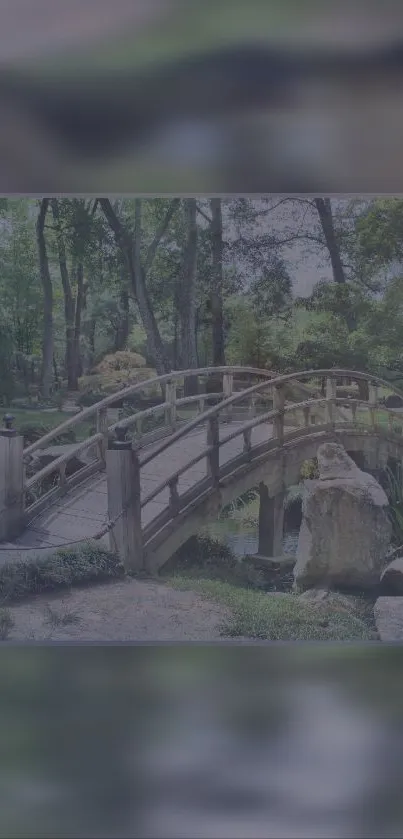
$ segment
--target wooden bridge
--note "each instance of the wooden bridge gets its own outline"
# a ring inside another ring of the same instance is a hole
[[[385,407],[380,400],[381,389],[393,390],[388,383],[367,373],[336,369],[306,371],[280,376],[263,369],[224,367],[175,372],[128,387],[75,415],[24,450],[22,438],[7,428],[0,435],[0,562],[32,551],[37,554],[88,539],[96,539],[118,551],[128,569],[157,570],[188,537],[217,515],[222,508],[251,487],[259,486],[260,504],[259,553],[271,556],[282,553],[283,501],[286,488],[299,482],[301,463],[315,456],[318,446],[326,440],[339,440],[364,468],[377,470],[392,460],[403,460],[403,414]],[[80,443],[57,447],[61,435],[79,426],[93,418],[96,432]],[[368,399],[339,395],[338,387],[346,382],[367,382]],[[132,399],[160,387],[161,401],[144,410],[134,411]],[[188,377],[197,378],[198,394],[189,396],[182,395]],[[111,422],[110,409],[118,404],[127,415]]]

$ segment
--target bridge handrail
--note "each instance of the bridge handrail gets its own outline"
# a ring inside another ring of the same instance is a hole
[[[143,464],[147,463],[164,451],[174,442],[176,442],[189,432],[207,420],[223,411],[237,402],[268,388],[272,389],[280,387],[291,381],[328,376],[332,378],[349,378],[366,381],[377,386],[385,387],[392,390],[403,399],[403,391],[393,388],[384,380],[371,374],[336,368],[325,368],[317,370],[301,371],[289,374],[279,375],[266,382],[256,384],[219,402],[219,404],[208,409],[170,436],[168,440],[164,441],[151,453],[144,459]],[[115,428],[125,427],[122,421],[116,424]],[[343,403],[347,404],[353,400],[343,399]],[[292,407],[295,411],[297,403],[293,403]],[[364,404],[368,406],[368,401]]]
[[[266,390],[279,390],[289,382],[315,378],[337,378],[346,377],[357,380],[366,380],[374,385],[391,388],[387,382],[371,374],[337,368],[303,371],[275,376],[267,371],[262,371],[251,368],[224,367],[222,368],[202,368],[192,372],[215,373],[229,370],[241,373],[253,371],[257,375],[267,374],[267,380],[256,384],[223,399],[217,404],[199,414],[196,418],[185,423],[152,451],[141,460],[141,466],[146,465],[164,451],[191,431],[204,423],[209,422],[235,404]],[[24,490],[29,490],[42,480],[58,470],[66,488],[65,466],[69,460],[83,451],[96,445],[105,446],[105,433],[99,432],[78,444],[43,468],[25,483]],[[244,424],[242,430],[236,430],[228,437],[227,442],[247,430],[272,419],[276,420],[286,413],[314,405],[323,405],[329,402],[329,397],[288,404],[273,409]],[[108,429],[108,432],[127,428],[142,417],[151,415],[168,407],[170,403],[164,402],[116,423]],[[355,404],[362,404],[368,408],[372,406],[365,400],[359,400],[333,397],[330,401],[351,407]],[[182,404],[202,399],[212,398],[216,394],[201,394],[194,397],[186,397],[176,401]],[[105,450],[101,451],[101,458],[92,464],[93,472],[102,468],[105,462]],[[75,476],[75,484],[81,480],[80,475],[82,470],[82,480],[87,475],[88,469],[84,468]],[[399,413],[384,406],[385,411],[402,419]],[[147,382],[165,379],[172,380],[172,373],[164,377],[158,377]],[[184,370],[175,374],[177,378],[183,377]],[[135,386],[138,391],[146,382],[142,382]],[[393,391],[403,397],[403,393],[392,387]],[[83,411],[78,417],[76,421],[81,420]],[[114,394],[113,399],[119,398]],[[92,409],[99,408],[99,404]],[[167,479],[165,486],[169,483]]]
[[[191,468],[205,458],[216,448],[220,448],[243,434],[245,441],[247,433],[256,427],[289,412],[328,404],[329,399],[323,398],[309,400],[284,406],[283,410],[273,409],[257,416],[238,427],[217,441],[216,446],[208,445],[187,463],[174,472],[167,478],[153,489],[141,502],[142,508],[155,498],[172,483],[176,481]],[[367,400],[343,398],[339,397],[332,400],[335,404],[351,407],[351,403],[363,406],[370,410]],[[269,438],[273,443],[276,439],[280,448],[282,446],[282,442],[296,434],[295,429],[280,439],[275,436]],[[140,469],[155,458],[159,452],[152,452],[150,455],[140,461]],[[352,423],[334,421],[334,426],[356,426],[357,424],[354,419]],[[311,426],[313,435],[323,428],[328,427],[328,423],[321,426]],[[389,413],[398,416],[403,426],[403,417],[392,409],[384,409]],[[172,442],[172,436],[168,440]]]
[[[93,405],[86,408],[71,417],[50,431],[38,440],[28,446],[24,450],[24,455],[30,455],[44,447],[51,442],[61,434],[86,420],[96,416],[100,411],[105,410],[116,402],[126,398],[146,388],[156,385],[161,385],[195,376],[211,376],[215,374],[252,375],[262,376],[270,379],[277,375],[273,371],[250,367],[229,365],[218,367],[207,367],[175,371],[148,379],[128,386],[106,397]]]

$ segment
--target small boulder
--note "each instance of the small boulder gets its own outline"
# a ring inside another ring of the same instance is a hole
[[[388,596],[403,596],[403,556],[395,559],[387,565],[381,575],[380,582],[380,589],[383,595]]]
[[[403,399],[397,394],[391,394],[385,398],[385,405],[386,407],[391,409],[398,408],[403,408]]]
[[[319,447],[318,454],[319,479],[307,482],[303,503],[302,523],[300,530],[294,574],[294,587],[298,590],[317,588],[367,589],[377,586],[391,536],[391,526],[387,511],[388,500],[384,491],[372,476],[361,471],[339,443],[325,443]]]
[[[403,642],[403,597],[394,597],[382,596],[377,599],[374,608],[374,615],[376,627],[381,641],[386,642]]]

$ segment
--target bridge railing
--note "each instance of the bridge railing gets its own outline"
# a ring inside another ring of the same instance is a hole
[[[106,452],[110,435],[132,427],[134,442],[137,448],[141,448],[170,434],[179,426],[187,422],[187,417],[180,416],[181,409],[194,407],[197,413],[203,413],[208,405],[229,397],[241,386],[243,378],[269,381],[275,375],[271,371],[248,367],[225,366],[214,368],[200,368],[196,370],[178,371],[131,385],[76,414],[24,449],[25,465],[32,464],[34,456],[40,462],[40,454],[53,442],[85,421],[95,419],[96,432],[80,443],[70,445],[55,458],[24,480],[25,523],[28,523],[52,502],[105,467]],[[143,410],[135,410],[125,419],[108,424],[108,410],[113,406],[158,386],[163,386],[165,398],[161,402]],[[188,377],[197,378],[197,395],[178,397],[178,391]],[[218,392],[206,389],[206,380],[217,376],[221,377],[223,390]],[[162,424],[151,431],[144,430],[144,425],[149,418],[155,420],[162,419]],[[69,466],[74,463],[75,468],[71,475]],[[80,468],[76,467],[83,458],[85,462]],[[242,389],[239,393],[242,402]]]
[[[154,439],[169,434],[169,439],[164,440],[142,461],[144,465],[186,434],[203,423],[209,422],[210,445],[208,454],[210,475],[215,475],[217,459],[217,434],[214,423],[234,419],[238,405],[244,405],[249,415],[252,425],[244,424],[245,446],[249,446],[247,437],[249,430],[259,423],[273,421],[275,437],[280,441],[284,438],[284,429],[292,413],[307,427],[311,424],[313,412],[321,423],[334,421],[334,412],[343,406],[352,412],[352,420],[357,421],[355,412],[360,404],[369,409],[371,422],[375,422],[379,387],[390,388],[390,384],[367,373],[335,369],[311,370],[280,376],[254,368],[222,367],[176,372],[139,383],[110,396],[90,408],[71,418],[40,440],[25,449],[24,454],[26,458],[43,448],[63,431],[94,415],[98,418],[97,431],[84,441],[74,445],[23,482],[23,495],[26,500],[24,512],[26,524],[49,504],[78,484],[105,467],[108,438],[114,434],[120,437],[136,425],[135,448],[139,450]],[[165,387],[165,401],[114,423],[108,427],[106,411],[111,404],[140,391],[151,383],[163,381]],[[194,396],[177,398],[178,383],[189,375],[203,377],[223,374],[223,391],[219,393],[200,393]],[[369,401],[336,398],[336,381],[347,377],[353,381],[367,381],[369,385]],[[290,396],[290,384],[300,393],[310,393],[302,382],[315,380],[326,378],[326,398],[287,403]],[[160,413],[164,419],[164,427],[153,434],[142,434],[142,424],[146,418]],[[234,379],[238,375],[260,378],[257,383],[238,392],[234,392]],[[260,415],[255,423],[256,402],[271,397],[273,409]],[[195,404],[198,416],[188,421],[178,418],[178,409]],[[69,462],[85,455],[85,464],[69,475]],[[399,412],[381,407],[390,417],[390,427],[402,418]],[[39,498],[35,498],[35,489],[47,481],[50,486],[43,488]],[[206,408],[211,400],[219,403]]]
[[[251,440],[253,428],[266,422],[273,425],[272,434],[263,445],[263,449],[281,448],[292,440],[326,430],[361,426],[365,429],[374,429],[382,427],[377,421],[377,411],[381,410],[388,415],[387,433],[394,435],[403,431],[403,415],[396,410],[387,408],[378,402],[378,387],[389,387],[382,379],[354,371],[325,369],[318,371],[307,371],[277,377],[269,382],[253,386],[242,393],[242,398],[264,391],[272,390],[274,407],[253,418],[225,434],[220,436],[219,415],[225,412],[239,400],[240,394],[235,394],[209,409],[177,431],[141,459],[135,456],[133,468],[139,472],[138,484],[141,485],[141,473],[148,464],[203,423],[207,423],[207,433],[206,446],[185,464],[170,474],[141,499],[137,509],[137,518],[130,524],[138,533],[137,546],[141,540],[144,547],[168,523],[178,517],[182,511],[203,495],[218,487],[221,479],[234,468],[247,462],[262,451],[262,442],[253,448]],[[299,382],[319,375],[326,375],[326,396],[289,404],[285,400],[285,386],[296,377]],[[343,376],[356,380],[366,380],[369,384],[369,400],[337,396],[337,380]],[[207,461],[205,477],[180,496],[178,480],[203,460]],[[145,507],[167,490],[169,494],[165,508],[146,526],[142,527],[141,514]],[[239,437],[243,437],[242,451],[233,460],[220,465],[220,448]],[[312,416],[318,415],[318,411],[322,411],[319,423],[312,424]],[[287,418],[294,417],[291,429],[287,431]],[[118,424],[122,432],[130,424],[126,421]],[[365,410],[365,414],[357,416],[360,408]],[[347,410],[348,414],[340,415],[340,409]]]

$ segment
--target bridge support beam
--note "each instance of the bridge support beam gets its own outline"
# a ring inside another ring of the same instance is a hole
[[[144,558],[141,519],[140,477],[140,465],[138,457],[130,442],[111,441],[106,456],[108,503],[108,516],[111,523],[115,522],[110,532],[110,546],[112,551],[117,552],[127,572],[140,571],[144,566]]]
[[[282,555],[283,551],[284,498],[284,492],[278,493],[275,497],[270,497],[268,488],[262,481],[259,485],[259,495],[260,499],[259,514],[258,545],[258,554],[262,556],[272,557]]]
[[[24,529],[24,495],[23,491],[24,479],[23,450],[23,436],[18,436],[14,430],[2,429],[0,433],[0,541],[10,541],[18,537]]]

